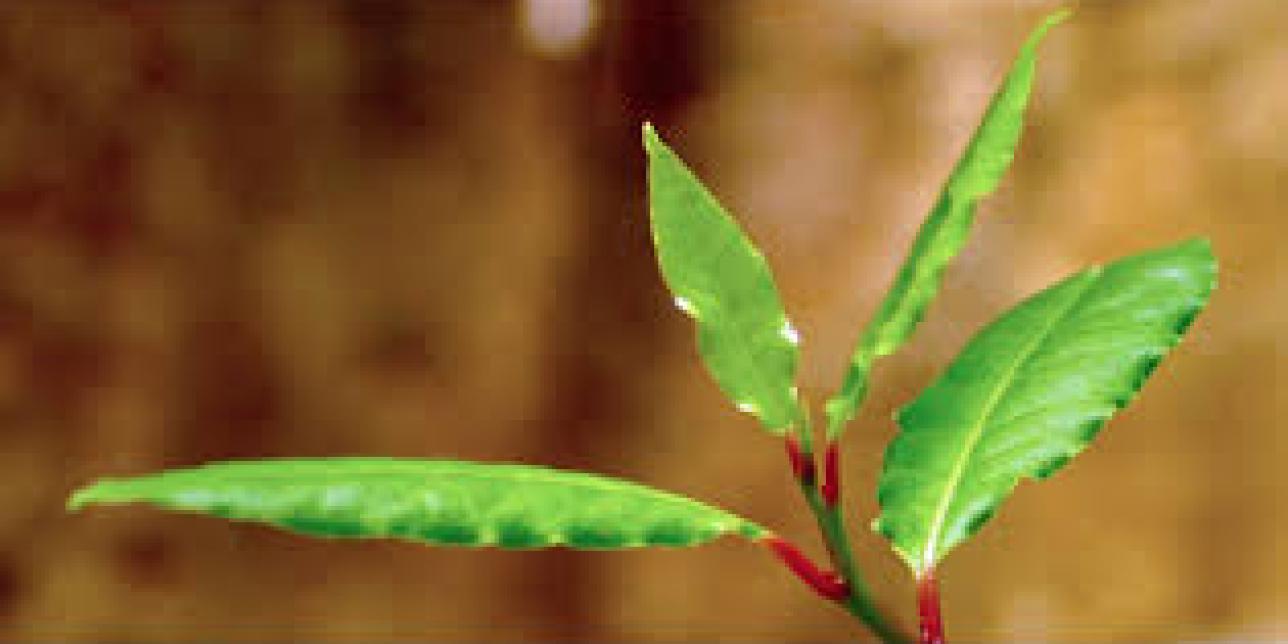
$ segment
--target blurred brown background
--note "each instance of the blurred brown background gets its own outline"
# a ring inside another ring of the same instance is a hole
[[[805,343],[801,388],[817,404],[838,380],[850,348],[1020,41],[1054,2],[1004,0],[371,0],[74,2],[10,0],[0,6],[0,639],[34,641],[501,639],[811,641],[857,636],[847,615],[817,600],[759,550],[733,540],[695,550],[606,553],[457,551],[387,543],[320,542],[259,528],[127,507],[67,517],[61,507],[68,490],[90,479],[236,456],[367,454],[529,461],[623,475],[726,505],[821,551],[777,444],[724,402],[695,359],[690,324],[672,309],[656,274],[647,234],[639,121],[651,118],[763,245]],[[1020,298],[1078,267],[1195,235],[1211,236],[1222,262],[1221,288],[1188,339],[1090,451],[1049,483],[1023,486],[996,519],[943,569],[948,634],[964,640],[1117,641],[1288,637],[1284,425],[1278,378],[1286,303],[1279,257],[1288,181],[1288,3],[1280,0],[1089,1],[1044,44],[1031,122],[1009,180],[982,208],[977,231],[908,351],[882,365],[868,409],[847,438],[847,489],[858,549],[874,585],[905,625],[911,623],[911,582],[882,542],[866,531],[880,450],[895,429],[888,414],[926,384],[981,324]]]

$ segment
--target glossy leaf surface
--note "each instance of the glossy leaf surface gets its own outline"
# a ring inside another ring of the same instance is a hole
[[[92,504],[148,503],[168,509],[260,523],[314,536],[358,538],[392,538],[454,546],[493,546],[516,549],[561,546],[584,549],[613,549],[649,546],[693,546],[729,533],[757,539],[765,530],[746,520],[697,501],[625,481],[584,473],[517,464],[486,464],[455,461],[370,458],[294,459],[225,462],[131,478],[101,480],[75,493],[67,505],[73,510]]]
[[[1125,406],[1205,304],[1215,283],[1216,264],[1206,240],[1195,240],[1083,271],[1022,302],[978,333],[938,380],[896,416],[901,429],[887,449],[878,491],[881,513],[873,528],[890,539],[895,550],[918,575],[934,567],[944,555],[979,529],[1023,477],[1046,478],[1083,449],[1115,411]]]
[[[700,356],[719,386],[740,410],[756,415],[770,432],[781,435],[798,421],[800,414],[794,380],[797,366],[799,337],[786,315],[766,259],[695,175],[663,142],[650,125],[645,124],[643,134],[648,160],[650,217],[660,270],[677,306],[696,321]]]
[[[947,181],[931,212],[922,225],[890,289],[861,335],[840,389],[826,404],[829,437],[835,438],[841,434],[846,423],[853,418],[866,394],[871,368],[876,359],[893,354],[912,334],[938,290],[945,267],[961,250],[969,234],[978,200],[994,191],[1010,165],[1022,131],[1024,115],[1033,84],[1038,46],[1047,31],[1070,15],[1068,11],[1060,11],[1050,16],[1030,35],[988,107],[979,126]]]

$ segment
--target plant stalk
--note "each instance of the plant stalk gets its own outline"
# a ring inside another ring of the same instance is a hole
[[[761,544],[768,548],[793,573],[820,596],[831,601],[842,602],[848,598],[849,591],[845,582],[832,571],[821,569],[793,544],[777,535],[771,534],[759,540]]]
[[[863,622],[880,640],[889,644],[902,644],[909,641],[887,622],[872,599],[871,593],[860,576],[851,550],[842,509],[839,500],[839,462],[834,445],[829,442],[823,475],[827,495],[821,493],[814,474],[814,458],[812,453],[802,450],[797,442],[788,440],[788,453],[795,473],[808,472],[809,476],[796,476],[799,486],[815,518],[833,565],[849,592],[839,602],[849,612]]]
[[[825,503],[817,488],[806,488],[802,486],[802,490],[811,509],[821,532],[830,557],[837,572],[846,585],[849,592],[842,605],[865,624],[884,642],[891,644],[906,642],[905,638],[886,622],[872,598],[870,591],[861,577],[855,564],[846,530],[844,517],[839,504],[830,506]]]
[[[938,586],[933,569],[929,569],[918,579],[917,594],[918,598],[919,628],[919,644],[945,644],[944,633],[941,613]]]

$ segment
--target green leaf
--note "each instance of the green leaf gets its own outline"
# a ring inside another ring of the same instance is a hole
[[[765,258],[693,173],[659,138],[652,126],[645,123],[642,134],[649,162],[649,184],[652,233],[661,272],[678,308],[696,321],[700,355],[723,392],[743,411],[755,414],[773,434],[783,434],[801,418],[794,378],[797,368],[799,336],[786,316]]]
[[[1047,31],[1070,15],[1070,11],[1062,10],[1047,17],[1028,38],[992,100],[965,151],[950,175],[933,209],[921,227],[909,253],[876,313],[861,335],[840,389],[826,404],[829,440],[837,438],[856,413],[866,394],[871,368],[876,359],[893,354],[912,334],[938,290],[945,267],[961,250],[969,234],[977,202],[995,190],[1011,163],[1018,143],[1035,73],[1037,48]]]
[[[896,416],[902,429],[887,448],[878,490],[881,513],[873,528],[890,539],[895,550],[919,576],[934,567],[947,552],[976,532],[1023,477],[1046,478],[1086,447],[1105,422],[1131,400],[1164,355],[1174,346],[1206,302],[1215,284],[1216,264],[1206,240],[1193,240],[1082,271],[1022,302],[978,333],[938,380]]]
[[[72,511],[91,504],[148,503],[168,509],[260,523],[314,536],[354,538],[390,538],[457,546],[494,546],[511,549],[563,546],[582,549],[613,549],[649,546],[694,546],[731,533],[754,539],[764,535],[764,529],[740,517],[684,497],[625,481],[588,474],[527,465],[377,458],[330,458],[224,462],[125,479],[104,479],[76,492],[67,503]]]

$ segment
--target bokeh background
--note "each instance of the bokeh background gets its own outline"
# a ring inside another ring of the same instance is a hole
[[[361,454],[536,462],[626,476],[722,504],[770,525],[821,555],[809,518],[789,479],[780,445],[725,403],[696,360],[691,328],[662,291],[648,240],[639,122],[652,119],[764,247],[805,344],[800,386],[816,405],[839,379],[849,350],[1018,45],[1053,2],[1009,0],[481,0],[111,1],[8,0],[0,5],[0,639],[21,641],[468,640],[820,641],[858,636],[847,615],[817,600],[756,547],[732,540],[695,550],[610,553],[457,551],[397,543],[316,542],[266,529],[128,507],[64,515],[64,495],[89,479],[234,457]],[[915,395],[982,324],[1014,302],[1076,268],[1195,235],[1211,236],[1222,262],[1221,286],[1188,339],[1088,452],[1042,486],[1025,484],[976,539],[950,557],[942,572],[948,633],[964,640],[1108,641],[1288,639],[1284,415],[1279,337],[1288,311],[1281,259],[1288,180],[1288,3],[1281,0],[1089,1],[1044,44],[1030,124],[1009,179],[982,207],[976,231],[910,348],[880,366],[869,406],[846,439],[846,483],[857,548],[874,587],[905,626],[912,624],[912,584],[881,541],[866,531],[880,451],[895,430],[889,412]]]

